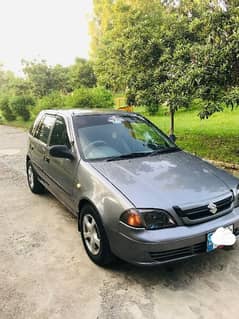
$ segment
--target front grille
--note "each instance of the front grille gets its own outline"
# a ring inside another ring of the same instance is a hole
[[[177,213],[183,220],[185,224],[194,224],[208,221],[209,220],[219,217],[230,212],[232,208],[233,196],[234,195],[231,195],[219,201],[212,202],[217,206],[217,212],[214,214],[209,210],[208,205],[206,205],[189,209],[183,209],[177,206],[173,207],[174,209]]]
[[[163,262],[181,258],[190,257],[201,253],[206,252],[206,242],[203,242],[195,244],[194,245],[176,249],[164,251],[156,252],[151,252],[149,253],[152,259],[156,261]]]

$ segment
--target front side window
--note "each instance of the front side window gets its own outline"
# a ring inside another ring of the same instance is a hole
[[[70,144],[68,136],[67,131],[66,125],[64,119],[60,117],[57,117],[51,136],[50,141],[50,145],[65,145],[69,148],[70,148]]]
[[[48,138],[51,130],[53,126],[55,121],[55,117],[50,115],[46,115],[41,121],[40,125],[39,126],[36,131],[34,136],[38,139],[46,144],[47,144]]]
[[[98,115],[89,115],[79,116],[74,118],[74,125],[78,139],[78,144],[83,156],[87,160],[112,159],[122,158],[125,156],[145,156],[162,151],[175,150],[176,146],[169,138],[152,124],[139,116],[133,115],[122,115],[100,114]]]

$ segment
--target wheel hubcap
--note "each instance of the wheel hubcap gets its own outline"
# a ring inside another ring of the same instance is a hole
[[[33,189],[34,185],[34,178],[33,171],[31,165],[29,165],[28,170],[28,179],[30,187]]]
[[[92,215],[88,214],[86,214],[83,218],[83,235],[86,245],[88,249],[93,255],[97,255],[99,252],[101,243],[99,235],[99,230],[95,220]]]

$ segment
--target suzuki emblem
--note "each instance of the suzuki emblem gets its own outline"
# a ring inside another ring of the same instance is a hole
[[[212,202],[210,202],[208,206],[209,210],[212,214],[215,214],[217,212],[217,208],[216,204],[215,204]]]

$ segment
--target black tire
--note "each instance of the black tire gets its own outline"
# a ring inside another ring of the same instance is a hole
[[[43,185],[39,182],[37,173],[35,171],[30,160],[27,163],[27,179],[29,187],[32,193],[37,194],[41,194],[45,192],[45,189]]]
[[[87,204],[82,207],[80,214],[80,225],[81,235],[84,247],[88,255],[92,261],[96,264],[101,266],[105,266],[110,264],[114,261],[114,257],[110,249],[109,242],[101,220],[98,213],[94,207],[88,204]],[[95,225],[92,230],[98,240],[100,240],[99,245],[97,242],[93,242],[93,246],[95,246],[95,250],[93,253],[89,238],[87,240],[86,235],[86,221],[92,222],[92,226],[95,221]]]

